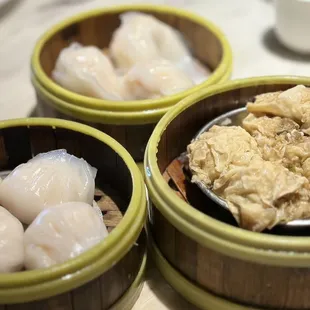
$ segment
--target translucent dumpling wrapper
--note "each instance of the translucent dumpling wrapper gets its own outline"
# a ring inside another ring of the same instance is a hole
[[[134,12],[128,12],[120,15],[121,25],[114,33],[109,48],[112,57],[118,68],[129,69],[138,62],[145,62],[156,59],[160,56],[159,49],[157,43],[154,39],[154,33],[158,27],[162,24],[153,17],[153,16],[142,13]],[[171,41],[171,46],[173,46]],[[178,51],[177,47],[176,51]]]
[[[56,264],[62,263],[81,254],[101,242],[108,234],[107,229],[98,211],[90,205],[80,202],[69,202],[42,211],[33,222],[26,230],[24,239],[25,249],[25,265],[26,269],[37,269],[46,268]]]
[[[190,88],[194,86],[191,80],[179,69],[170,62],[162,59],[145,62],[140,62],[132,67],[125,76],[123,81],[127,96],[132,99],[137,99],[156,98],[174,94]]]
[[[185,73],[192,80],[195,85],[197,85],[205,81],[211,73],[206,67],[202,65],[200,61],[191,57],[186,57],[188,58],[184,58],[181,62],[176,63],[177,67]]]
[[[24,224],[30,224],[43,209],[62,203],[73,201],[82,202],[92,204],[94,196],[95,186],[95,180],[97,169],[93,168],[84,160],[69,154],[64,149],[60,149],[37,155],[26,163],[18,166],[0,183],[0,203]]]
[[[102,221],[103,219],[103,217],[102,212],[96,201],[94,199],[93,203],[93,207],[95,211],[100,218]]]
[[[182,36],[177,30],[148,14],[135,12],[127,12],[121,15],[121,25],[114,33],[110,45],[110,49],[111,55],[117,66],[125,70],[129,70],[135,64],[141,62],[146,62],[162,58],[168,60],[174,64],[187,75],[192,80],[194,84],[198,84],[207,79],[209,73],[197,60],[192,57],[191,53]]]
[[[0,264],[0,273],[9,273],[19,271],[23,268],[24,264],[24,230],[22,225],[19,220],[12,215],[7,210],[0,206]]]
[[[84,95],[109,100],[123,100],[120,77],[116,73],[112,63],[106,54],[98,48],[94,46],[88,46],[84,47],[77,43],[72,43],[68,48],[63,49],[59,55],[54,69],[52,75],[55,81],[68,90]]]

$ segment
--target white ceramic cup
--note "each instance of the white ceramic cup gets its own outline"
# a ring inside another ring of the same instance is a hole
[[[276,10],[276,24],[275,31],[278,38],[286,47],[294,51],[301,53],[310,53],[310,0],[276,0],[275,6]]]

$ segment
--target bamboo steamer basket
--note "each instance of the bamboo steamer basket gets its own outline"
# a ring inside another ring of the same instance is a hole
[[[148,5],[132,5],[128,6],[119,6],[85,12],[70,18],[56,25],[42,36],[35,45],[32,57],[31,64],[34,86],[38,99],[38,110],[39,116],[50,116],[55,115],[61,118],[69,118],[86,123],[107,133],[120,142],[130,153],[136,161],[142,161],[146,144],[151,133],[159,119],[167,112],[169,108],[185,97],[199,90],[227,80],[230,76],[232,68],[232,56],[229,44],[220,30],[210,22],[192,13],[171,7]],[[192,49],[194,55],[211,70],[211,75],[205,82],[184,92],[158,99],[133,101],[110,101],[87,97],[69,91],[56,84],[51,78],[51,74],[60,51],[74,41],[87,45],[93,45],[103,48],[108,47],[113,33],[120,24],[119,15],[127,11],[138,11],[150,14],[177,29],[182,33]],[[47,100],[45,95],[41,93],[45,91],[51,97]]]
[[[0,274],[0,310],[42,310],[46,309],[55,310],[85,310],[112,309],[116,310],[131,309],[141,292],[143,276],[146,264],[146,237],[143,229],[146,215],[146,192],[140,171],[128,152],[117,142],[106,134],[83,124],[62,120],[46,118],[31,118],[5,121],[0,122],[0,168],[2,172],[11,170],[18,165],[25,162],[37,154],[59,148],[64,148],[70,153],[83,158],[90,164],[97,168],[95,199],[103,211],[103,219],[110,233],[101,243],[77,257],[45,269],[26,271],[9,274]]]
[[[251,232],[241,229],[222,213],[223,209],[210,200],[193,184],[186,180],[180,161],[175,160],[186,148],[199,129],[209,121],[226,112],[243,106],[257,95],[263,93],[284,90],[299,84],[310,85],[310,78],[289,77],[264,77],[239,80],[216,86],[197,93],[185,99],[166,114],[157,125],[149,141],[145,156],[145,179],[153,206],[149,216],[149,229],[154,241],[151,246],[157,265],[167,280],[187,299],[202,309],[212,310],[277,309],[310,309],[310,243],[309,230],[297,235],[280,234],[276,229],[268,234]]]

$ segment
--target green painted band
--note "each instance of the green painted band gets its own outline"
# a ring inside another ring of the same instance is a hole
[[[168,108],[157,109],[146,111],[134,111],[130,112],[122,111],[117,111],[97,110],[83,107],[72,104],[65,101],[57,97],[51,93],[46,90],[38,81],[38,80],[32,77],[32,83],[36,90],[39,100],[43,100],[49,107],[66,115],[83,121],[97,123],[101,124],[122,125],[137,125],[150,124],[157,123],[162,116],[170,109]]]

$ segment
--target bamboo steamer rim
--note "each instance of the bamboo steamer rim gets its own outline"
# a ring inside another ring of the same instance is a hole
[[[245,230],[238,227],[234,227],[214,219],[190,206],[175,194],[166,182],[161,174],[157,164],[157,160],[158,144],[163,133],[173,119],[183,111],[203,99],[211,96],[220,94],[231,90],[253,86],[279,84],[301,84],[310,85],[310,78],[294,76],[269,76],[267,77],[260,77],[237,80],[220,85],[213,86],[206,90],[201,91],[183,100],[167,113],[158,123],[149,141],[145,155],[144,167],[147,185],[151,199],[162,214],[178,229],[188,236],[204,246],[211,248],[224,254],[244,260],[278,266],[310,267],[310,237],[299,237],[262,234]]]
[[[168,112],[169,108],[163,108],[150,111],[145,111],[141,113],[140,111],[127,112],[119,111],[112,112],[110,111],[98,110],[81,107],[71,103],[65,101],[55,96],[43,87],[36,78],[32,75],[31,81],[37,92],[37,93],[46,98],[45,102],[53,108],[67,115],[73,116],[80,120],[93,122],[97,123],[117,125],[133,125],[150,124],[158,122],[163,115]],[[229,79],[231,72],[229,69],[219,82],[219,84]]]
[[[201,309],[206,310],[214,310],[212,309],[221,310],[262,310],[264,309],[254,307],[250,307],[237,304],[230,301],[214,295],[196,285],[189,280],[171,265],[159,250],[151,236],[149,236],[149,245],[151,257],[154,259],[156,266],[169,284],[186,299],[193,304]]]
[[[15,304],[19,302],[29,302],[36,300],[42,299],[57,295],[63,293],[63,287],[58,285],[59,281],[64,281],[61,279],[55,279],[50,282],[46,282],[37,284],[30,286],[4,290],[0,289],[0,298],[2,305],[5,301],[6,304]],[[143,279],[146,267],[147,259],[147,251],[143,255],[140,267],[136,277],[131,285],[125,293],[110,310],[116,310],[131,309],[128,307],[124,307],[124,304],[134,303],[137,298],[136,294],[141,293],[138,291],[142,289]],[[84,279],[82,272],[85,271],[95,271],[96,267],[93,263],[92,265],[86,266],[83,271],[78,273],[74,279],[76,282],[73,288],[79,287],[80,280],[86,282],[90,279]],[[97,271],[94,277],[100,276],[101,271]],[[101,257],[100,261],[104,260]],[[40,292],[40,295],[37,293]]]
[[[130,112],[120,111],[112,111],[98,110],[82,107],[65,101],[57,97],[51,93],[46,90],[38,81],[34,76],[31,80],[38,94],[42,96],[46,99],[45,102],[52,108],[54,108],[64,114],[72,116],[80,120],[103,124],[122,125],[133,125],[155,123],[167,112],[169,108],[164,108],[156,110],[143,112],[137,111]]]
[[[199,90],[223,80],[223,76],[227,76],[227,72],[231,72],[232,64],[232,54],[230,45],[225,36],[218,27],[209,21],[197,15],[184,10],[162,5],[141,5],[129,5],[115,6],[97,9],[81,13],[67,19],[55,25],[41,36],[35,45],[31,60],[31,65],[32,73],[36,78],[48,91],[56,96],[65,100],[73,104],[95,109],[100,109],[110,111],[125,111],[129,112],[161,109],[170,107],[185,97]],[[70,25],[80,22],[86,18],[99,16],[104,14],[121,13],[136,10],[142,10],[146,12],[166,13],[190,20],[208,29],[220,42],[223,52],[222,58],[220,63],[206,81],[192,88],[174,95],[168,96],[158,99],[154,99],[127,101],[113,101],[105,100],[84,96],[70,91],[62,87],[47,76],[42,67],[40,61],[40,55],[44,46],[49,39],[58,32]]]
[[[89,126],[74,122],[50,118],[26,118],[22,119],[15,119],[0,122],[0,129],[22,126],[36,126],[60,128],[76,131],[96,139],[112,148],[124,161],[130,172],[133,185],[133,189],[131,199],[126,212],[121,221],[107,237],[104,241],[80,255],[61,264],[58,264],[49,268],[36,270],[19,272],[10,274],[0,274],[0,304],[22,302],[25,300],[32,300],[39,299],[43,295],[47,296],[66,291],[79,286],[89,281],[103,273],[114,265],[117,261],[123,257],[134,244],[142,230],[146,215],[146,195],[144,183],[139,169],[127,151],[119,143],[109,136],[96,129]],[[24,295],[20,294],[23,290]]]

